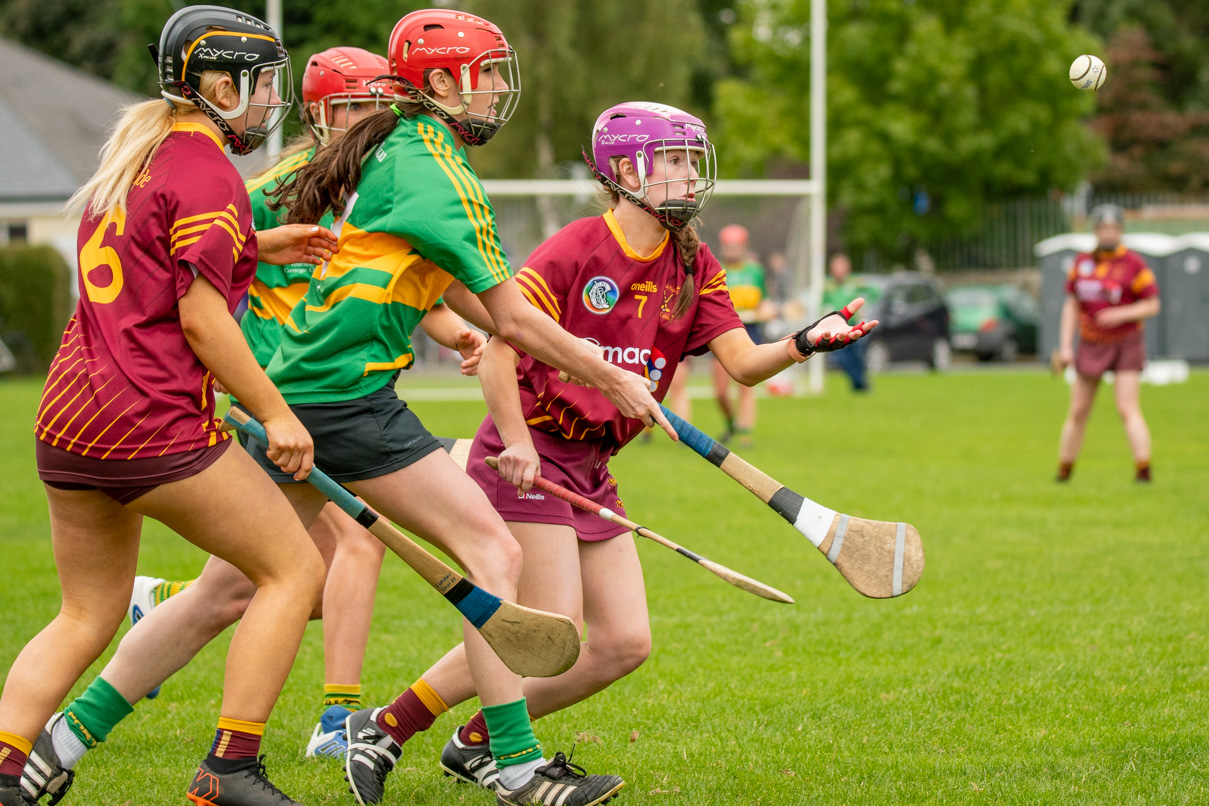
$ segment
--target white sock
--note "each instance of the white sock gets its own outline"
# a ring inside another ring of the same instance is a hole
[[[533,777],[536,770],[548,763],[543,757],[532,761],[503,767],[499,767],[499,783],[507,790],[514,790],[528,783]]]
[[[65,769],[72,769],[89,749],[71,730],[65,718],[58,718],[51,730],[51,735],[54,749],[59,758],[61,766]]]

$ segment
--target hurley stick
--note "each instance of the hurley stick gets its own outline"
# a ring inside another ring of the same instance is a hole
[[[498,597],[478,587],[428,552],[374,512],[345,488],[332,480],[318,468],[314,468],[306,480],[368,530],[448,600],[479,632],[507,667],[516,674],[529,677],[551,677],[562,673],[574,665],[580,650],[580,634],[574,623],[564,616],[524,607]],[[225,417],[235,428],[264,445],[268,444],[264,428],[259,422],[240,409],[232,407]]]
[[[666,408],[660,406],[683,443],[737,481],[781,515],[818,548],[860,594],[873,598],[892,598],[907,592],[918,583],[924,568],[924,550],[917,530],[909,524],[874,521],[851,517],[826,508],[780,484]]]
[[[623,517],[617,513],[540,476],[534,476],[534,486],[586,511],[591,512],[610,522],[617,524],[670,549],[692,560],[734,586],[760,597],[782,603],[795,603],[791,597],[778,590],[687,550],[655,532]],[[493,470],[498,468],[497,457],[486,457],[485,461]]]

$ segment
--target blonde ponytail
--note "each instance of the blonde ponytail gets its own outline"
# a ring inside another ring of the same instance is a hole
[[[100,166],[94,175],[69,198],[63,208],[66,213],[97,217],[104,216],[116,208],[125,208],[129,190],[142,171],[147,168],[159,147],[171,132],[179,113],[191,111],[196,107],[160,100],[149,100],[126,106],[100,153]],[[218,80],[228,76],[224,71],[206,71],[199,82],[203,98],[213,101]]]
[[[100,217],[119,207],[124,209],[129,190],[138,175],[149,163],[161,143],[167,138],[175,122],[175,108],[162,100],[149,100],[124,107],[120,118],[100,153],[101,164],[95,174],[71,196],[64,208],[70,215],[82,212],[85,216]]]

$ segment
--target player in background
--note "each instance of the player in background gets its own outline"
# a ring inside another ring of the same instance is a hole
[[[395,391],[395,375],[414,361],[410,335],[422,315],[442,295],[455,310],[481,328],[507,338],[598,387],[628,415],[671,431],[643,379],[610,364],[527,303],[500,246],[491,208],[464,153],[464,146],[486,144],[509,118],[520,95],[515,56],[500,30],[489,21],[456,11],[431,9],[407,14],[393,30],[387,55],[400,98],[391,109],[367,117],[336,143],[320,152],[280,193],[290,221],[314,221],[329,210],[336,212],[341,251],[313,275],[304,304],[297,307],[267,372],[314,437],[323,470],[364,499],[374,510],[441,548],[459,564],[474,583],[502,597],[513,599],[520,574],[521,550],[479,487],[453,462]],[[475,630],[464,625],[467,658],[493,734],[491,751],[501,770],[497,802],[584,805],[609,797],[623,784],[617,776],[585,775],[568,765],[560,753],[547,762],[530,724],[519,677],[509,671]],[[439,696],[420,681],[389,707],[357,711],[347,721],[346,777],[359,803],[380,802],[386,777],[400,757],[400,745],[418,726],[427,727],[445,708]],[[261,458],[308,524],[325,502],[311,486],[296,484]]]
[[[753,343],[760,344],[764,342],[763,324],[775,315],[775,307],[765,299],[765,271],[762,265],[753,259],[749,251],[749,232],[741,225],[733,224],[724,227],[719,231],[720,262],[726,273],[726,282],[733,306]],[[737,435],[740,448],[750,448],[757,414],[757,404],[754,385],[738,384],[738,413],[736,417],[730,398],[731,375],[719,360],[712,362],[712,374],[715,398],[725,418],[725,430],[718,441],[725,443]]]
[[[846,253],[836,252],[828,259],[828,270],[829,278],[824,287],[822,305],[824,309],[842,306],[845,301],[862,292],[872,293],[871,289],[861,289],[851,278],[851,260]],[[831,363],[840,368],[849,378],[854,392],[864,393],[870,390],[865,356],[867,345],[864,341],[853,344],[851,349],[838,352],[829,357]]]
[[[47,778],[42,756],[53,756],[52,736],[82,745],[93,738],[53,711],[83,672],[104,650],[124,617],[135,572],[143,517],[155,518],[207,552],[224,558],[256,581],[253,601],[228,650],[223,700],[214,741],[186,793],[191,802],[216,806],[285,806],[295,803],[269,783],[259,749],[265,725],[295,657],[306,622],[322,588],[322,561],[286,500],[242,450],[233,450],[215,415],[213,384],[217,377],[265,418],[275,461],[301,478],[310,472],[313,450],[310,437],[255,361],[231,316],[255,272],[257,257],[286,264],[330,254],[332,233],[310,226],[256,232],[241,179],[222,149],[249,154],[279,125],[289,104],[273,88],[274,75],[283,70],[288,88],[289,59],[273,29],[246,14],[212,6],[194,6],[174,13],[162,30],[155,56],[163,98],[129,106],[103,149],[99,170],[68,202],[83,213],[78,239],[80,300],[50,370],[35,424],[37,467],[46,488],[63,605],[54,621],[26,645],[10,671],[0,699],[0,805],[19,806],[69,782],[70,773]],[[130,711],[128,700],[113,692],[82,704],[105,721]],[[28,753],[32,777],[21,777]]]
[[[361,705],[361,672],[371,624],[375,592],[385,549],[381,542],[330,502],[323,509],[309,531],[328,567],[322,604],[311,616],[323,619],[325,676],[322,713],[307,746],[306,757],[327,756],[342,758],[347,747],[343,721]],[[386,106],[391,100],[373,80],[389,73],[387,59],[359,48],[337,47],[311,56],[302,77],[302,119],[308,130],[287,147],[277,163],[247,183],[255,225],[259,231],[280,225],[285,212],[269,210],[267,193],[291,179],[321,148],[338,140],[357,121]],[[249,293],[249,309],[241,323],[242,331],[260,366],[267,367],[279,345],[281,330],[293,309],[306,292],[314,266],[306,262],[285,266],[260,263]],[[227,562],[212,558],[191,603],[196,629],[206,635],[224,626],[220,621],[241,612],[254,590],[247,578]],[[474,375],[485,338],[442,304],[429,311],[420,324],[435,341],[463,353],[462,372]],[[190,584],[139,576],[131,606],[132,620]],[[101,674],[109,680],[120,675],[122,660]],[[196,618],[200,609],[212,615],[203,621]],[[332,224],[330,213],[319,222],[326,227]],[[78,719],[71,705],[65,711],[70,719]],[[136,652],[134,642],[125,651]]]
[[[569,332],[600,346],[608,359],[646,382],[657,399],[665,397],[681,357],[712,351],[735,379],[753,385],[820,351],[834,350],[872,330],[876,322],[849,328],[837,313],[780,342],[755,345],[732,305],[724,269],[697,236],[693,222],[711,194],[715,179],[713,150],[701,120],[671,106],[627,102],[607,109],[595,122],[589,166],[604,187],[609,209],[602,215],[573,222],[537,248],[516,277],[529,303]],[[529,718],[536,719],[580,702],[636,669],[650,653],[651,639],[642,572],[633,537],[625,529],[530,488],[537,473],[622,515],[625,509],[607,461],[643,430],[642,421],[625,415],[595,389],[562,379],[559,371],[510,338],[489,340],[479,371],[490,414],[477,431],[466,468],[507,523],[525,553],[517,601],[566,615],[586,629],[587,637],[575,666],[557,677],[524,681]],[[496,739],[490,713],[485,708],[455,732],[441,755],[442,768],[462,780],[506,792],[493,751]],[[450,705],[469,699],[476,693],[462,647],[456,647],[417,681]],[[487,456],[499,456],[499,474],[485,466]]]
[[[1154,275],[1141,256],[1121,244],[1125,213],[1116,205],[1099,205],[1090,214],[1098,244],[1092,253],[1077,255],[1066,282],[1066,298],[1061,312],[1059,360],[1063,367],[1074,365],[1076,372],[1068,412],[1060,434],[1058,482],[1068,481],[1079,453],[1101,375],[1110,370],[1115,373],[1114,396],[1135,463],[1135,480],[1146,484],[1151,481],[1151,437],[1140,407],[1140,378],[1145,362],[1144,320],[1160,312],[1159,290]],[[1078,349],[1073,348],[1076,328],[1079,334]]]

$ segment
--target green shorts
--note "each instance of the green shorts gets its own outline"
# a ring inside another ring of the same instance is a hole
[[[379,477],[408,466],[434,451],[443,449],[441,442],[429,433],[418,418],[398,396],[392,383],[362,398],[339,402],[293,405],[291,409],[311,435],[315,446],[315,466],[337,482],[346,483]],[[267,456],[266,447],[241,435],[241,439],[256,462],[278,483],[295,483],[291,474],[284,473]]]

